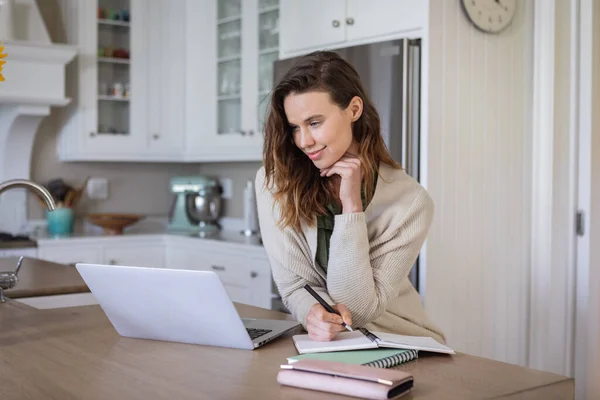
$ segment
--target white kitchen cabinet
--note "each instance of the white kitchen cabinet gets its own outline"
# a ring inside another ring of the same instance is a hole
[[[69,96],[73,98],[72,104],[60,113],[59,158],[64,161],[127,161],[174,160],[181,157],[183,147],[184,57],[182,45],[186,29],[181,22],[185,13],[185,0],[59,0],[67,42],[79,46],[80,52],[76,62],[70,65],[67,74]],[[115,20],[100,14],[100,10],[129,10],[130,20]],[[114,57],[116,49],[129,50],[129,58]]]
[[[125,245],[113,244],[104,246],[104,263],[111,265],[118,265],[144,267],[159,268],[165,268],[165,247],[158,245],[124,244]]]
[[[63,264],[90,263],[158,268],[184,269],[216,272],[221,280],[232,301],[270,309],[272,300],[272,277],[269,263],[263,247],[173,235],[130,235],[122,236],[83,237],[59,239],[38,239],[38,258]]]
[[[146,42],[144,44],[148,72],[147,76],[148,106],[146,113],[149,124],[146,137],[149,152],[151,156],[159,159],[166,158],[172,158],[176,161],[180,161],[183,155],[185,134],[184,127],[185,75],[185,26],[183,22],[186,11],[186,0],[146,0],[147,25],[144,29]]]
[[[222,252],[214,252],[206,255],[210,262],[210,270],[214,272],[219,276],[225,287],[232,301],[266,308],[270,308],[271,304],[271,277],[269,264],[266,260],[254,259],[239,255],[234,255]]]
[[[221,280],[232,301],[271,309],[272,276],[269,263],[263,248],[256,248],[249,252],[242,246],[191,238],[184,238],[170,237],[167,243],[167,267],[175,269],[189,269],[215,272]]]
[[[314,0],[306,1],[285,1],[281,3],[280,10],[281,14],[280,55],[283,58],[322,49],[342,47],[404,36],[411,36],[427,26],[428,10],[428,2],[421,0],[330,0],[326,2],[321,2]]]
[[[187,56],[186,87],[186,120],[187,148],[186,159],[202,161],[239,161],[260,160],[262,156],[263,126],[273,79],[272,64],[279,56],[279,0],[189,0],[187,4],[185,52]]]
[[[156,235],[143,237],[113,237],[107,236],[97,237],[82,237],[59,239],[38,239],[38,257],[45,260],[66,264],[87,263],[122,265],[162,268],[165,266],[165,245],[162,237]]]
[[[52,262],[63,264],[73,265],[77,263],[103,263],[103,250],[102,246],[96,245],[74,245],[67,242],[63,242],[58,245],[53,245],[45,246],[38,243],[38,258]]]
[[[305,0],[303,1],[283,1],[281,5],[281,51],[285,53],[303,50],[320,48],[329,46],[346,41],[346,31],[345,16],[346,0],[331,0],[327,1],[315,0]]]

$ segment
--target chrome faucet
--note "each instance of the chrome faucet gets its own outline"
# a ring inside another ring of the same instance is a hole
[[[52,211],[57,207],[52,196],[44,187],[32,181],[23,179],[15,179],[0,183],[0,194],[5,191],[14,188],[25,188],[35,192],[42,197],[45,203],[48,210]]]
[[[11,289],[17,284],[18,278],[17,276],[22,264],[24,256],[19,257],[19,258],[14,272],[0,272],[0,303],[4,303],[6,300],[4,294],[4,290]]]
[[[55,201],[49,192],[42,186],[32,181],[23,179],[14,179],[16,180],[11,180],[0,183],[0,194],[5,191],[14,188],[24,188],[32,190],[42,197],[48,210],[53,211],[56,207]],[[14,287],[18,280],[17,275],[21,267],[23,261],[23,257],[20,257],[18,261],[14,272],[0,272],[0,303],[5,302],[4,291]]]

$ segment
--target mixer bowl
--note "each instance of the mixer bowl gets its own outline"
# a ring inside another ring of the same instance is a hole
[[[196,224],[215,224],[221,215],[221,199],[220,194],[208,192],[190,192],[185,194],[185,208],[186,214],[191,221]]]

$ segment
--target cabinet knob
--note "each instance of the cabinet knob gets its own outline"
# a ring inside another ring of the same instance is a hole
[[[255,131],[252,130],[248,131],[248,135],[251,136],[255,135],[254,134],[254,132]]]
[[[340,25],[340,24],[339,20],[333,20],[332,22],[332,26],[335,28],[339,27]]]
[[[155,132],[152,136],[153,139],[155,140],[159,139],[160,136],[156,133]]]
[[[245,130],[241,130],[240,133],[243,137],[244,136],[246,135],[246,131]]]
[[[253,278],[256,278],[258,275],[258,273],[254,271],[252,271],[250,275],[252,279]]]
[[[349,25],[353,25],[354,23],[354,19],[350,17],[346,19],[346,24]]]
[[[96,135],[96,133],[94,132],[90,132],[89,136],[91,137],[95,137]]]
[[[220,271],[224,271],[225,269],[225,267],[223,266],[217,265],[213,265],[210,267],[214,270]]]
[[[108,265],[117,265],[117,261],[114,259],[110,259],[108,263],[110,264]]]

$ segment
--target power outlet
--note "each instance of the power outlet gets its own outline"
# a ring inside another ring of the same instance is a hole
[[[91,199],[96,199],[103,200],[107,199],[109,195],[108,190],[108,180],[105,178],[90,178],[87,184],[86,188],[86,192],[87,196]]]
[[[233,195],[233,184],[232,179],[228,178],[224,178],[219,180],[221,186],[223,191],[221,195],[222,199],[232,199]]]

